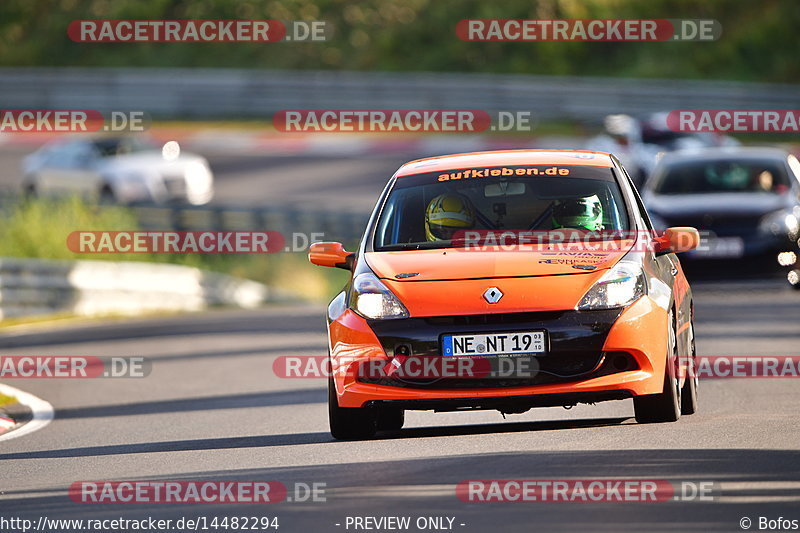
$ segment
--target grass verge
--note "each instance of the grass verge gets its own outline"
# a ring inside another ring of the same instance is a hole
[[[134,211],[124,207],[100,207],[74,197],[66,199],[39,199],[21,200],[5,205],[0,214],[0,257],[70,260],[83,259],[117,261],[140,261],[184,265],[258,281],[296,295],[303,300],[318,302],[328,301],[343,286],[347,278],[346,271],[314,266],[308,262],[305,253],[237,254],[80,254],[70,251],[66,245],[67,237],[72,231],[135,231],[140,229]]]

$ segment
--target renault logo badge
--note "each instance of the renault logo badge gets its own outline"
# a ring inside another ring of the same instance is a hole
[[[488,303],[493,304],[497,303],[503,296],[503,293],[496,287],[490,287],[483,293],[483,297]]]

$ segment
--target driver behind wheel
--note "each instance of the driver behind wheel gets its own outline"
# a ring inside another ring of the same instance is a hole
[[[444,193],[433,198],[426,209],[425,220],[425,233],[428,241],[451,240],[456,232],[472,229],[475,224],[475,212],[470,200],[461,194],[453,193]]]
[[[603,229],[602,219],[603,215],[602,205],[597,195],[591,195],[591,196],[567,198],[558,200],[554,203],[553,208],[552,221],[553,229],[562,229],[566,228],[579,229],[585,229],[589,231],[599,231]]]

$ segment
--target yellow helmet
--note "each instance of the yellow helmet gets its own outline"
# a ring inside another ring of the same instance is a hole
[[[471,202],[463,195],[452,193],[444,193],[432,199],[426,210],[425,219],[425,229],[427,241],[450,240],[457,231],[471,229],[475,223],[475,214]]]

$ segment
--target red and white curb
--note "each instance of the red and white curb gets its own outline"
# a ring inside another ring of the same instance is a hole
[[[417,135],[408,133],[404,134],[296,133],[285,133],[248,131],[234,131],[210,129],[182,136],[178,134],[175,139],[189,149],[203,153],[221,153],[247,155],[285,155],[340,156],[359,156],[380,153],[410,153],[431,154],[476,151],[490,149],[535,148],[539,141],[533,137],[496,137],[479,134],[438,134]],[[170,140],[170,131],[154,131],[152,135],[160,140]]]
[[[222,153],[230,155],[291,156],[303,155],[314,156],[361,156],[379,153],[434,155],[475,151],[490,150],[544,148],[570,148],[585,149],[586,138],[579,136],[507,136],[476,133],[426,134],[404,133],[343,133],[309,132],[283,133],[270,130],[241,130],[216,128],[212,126],[201,130],[186,128],[155,127],[148,132],[149,136],[161,142],[175,140],[188,149],[202,153]],[[28,148],[32,150],[64,135],[63,133],[43,132],[0,133],[0,147],[5,146]],[[800,155],[800,144],[782,143],[778,145],[796,155]]]
[[[7,385],[0,384],[0,393],[8,396],[12,396],[16,398],[20,404],[27,406],[31,411],[33,417],[29,421],[13,431],[8,431],[9,428],[3,429],[2,422],[5,418],[0,418],[0,442],[24,436],[43,428],[49,424],[54,418],[54,409],[50,403],[31,394]]]
[[[15,425],[15,421],[11,419],[3,417],[0,417],[0,434],[4,433],[10,429]]]
[[[148,135],[162,143],[173,139],[189,150],[205,153],[220,153],[241,155],[292,156],[302,155],[317,156],[360,156],[378,153],[409,153],[432,154],[502,149],[535,148],[541,143],[536,137],[508,137],[479,134],[426,134],[402,133],[398,134],[378,133],[366,134],[338,133],[282,133],[273,131],[217,129],[213,127],[199,131],[177,128],[153,128]],[[28,133],[0,133],[0,145],[33,149],[65,135],[52,132],[32,132]]]

